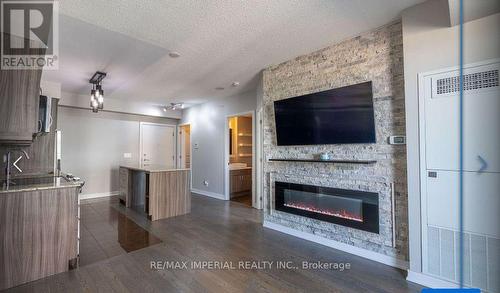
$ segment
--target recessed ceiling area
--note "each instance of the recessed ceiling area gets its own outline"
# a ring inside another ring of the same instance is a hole
[[[280,0],[266,1],[225,1],[221,0],[205,1],[194,0],[174,1],[66,0],[60,2],[59,70],[45,71],[43,75],[44,80],[62,83],[62,92],[88,95],[89,89],[88,80],[95,71],[103,71],[109,73],[103,85],[109,98],[161,104],[180,102],[190,105],[205,102],[217,98],[232,96],[255,89],[261,69],[319,49],[385,24],[397,18],[404,9],[419,3],[424,0],[350,0],[323,0],[301,1]],[[239,86],[231,86],[236,80]]]

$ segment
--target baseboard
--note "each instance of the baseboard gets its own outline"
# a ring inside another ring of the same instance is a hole
[[[191,188],[191,192],[194,193],[210,197],[222,200],[225,200],[225,196],[224,195],[212,192],[200,190],[198,189]]]
[[[418,272],[413,272],[415,271],[408,270],[408,274],[406,280],[410,282],[416,283],[430,288],[461,288],[458,284],[431,276]]]
[[[401,269],[406,270],[408,269],[409,265],[407,261],[402,260],[375,252],[365,249],[352,246],[347,244],[308,233],[300,231],[278,224],[266,221],[264,221],[263,226],[267,228],[271,229],[317,243],[323,245],[365,258],[387,265]]]
[[[81,194],[79,197],[80,200],[90,199],[97,198],[115,196],[120,194],[120,192],[118,191],[114,191],[110,192],[99,193],[85,194]]]

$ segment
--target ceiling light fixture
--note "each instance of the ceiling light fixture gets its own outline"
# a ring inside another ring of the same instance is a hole
[[[97,114],[98,111],[103,109],[104,97],[104,92],[101,85],[102,81],[106,76],[107,74],[103,72],[97,71],[91,78],[89,81],[92,85],[91,93],[90,106],[93,112]]]
[[[172,58],[177,58],[181,56],[181,55],[180,53],[175,51],[171,51],[170,53],[169,51],[169,56]]]
[[[236,87],[240,85],[240,82],[236,81],[235,80],[232,84],[233,87]]]
[[[175,110],[184,109],[184,103],[170,103],[170,105],[166,106],[163,107],[163,111],[166,112],[168,111],[166,110]]]

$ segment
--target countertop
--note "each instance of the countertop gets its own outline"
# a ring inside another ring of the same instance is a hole
[[[250,170],[253,168],[251,167],[230,167],[229,170],[231,171],[246,170]]]
[[[120,165],[121,168],[125,168],[130,170],[141,171],[150,173],[159,172],[169,172],[182,171],[191,170],[188,168],[172,168],[167,166],[159,165],[140,166],[139,164],[127,164],[125,165]]]
[[[0,180],[0,194],[4,193],[19,192],[24,192],[50,189],[61,188],[80,187],[84,185],[84,181],[80,180],[76,181],[68,179],[64,176],[55,176],[42,175],[38,176],[29,177],[21,178],[11,178],[11,182],[7,185],[5,180]]]

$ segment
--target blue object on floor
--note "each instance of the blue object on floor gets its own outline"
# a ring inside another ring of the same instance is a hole
[[[437,293],[441,292],[450,293],[479,293],[481,292],[480,289],[472,288],[458,288],[454,289],[450,288],[444,289],[437,289],[425,288],[421,290],[421,293]]]

